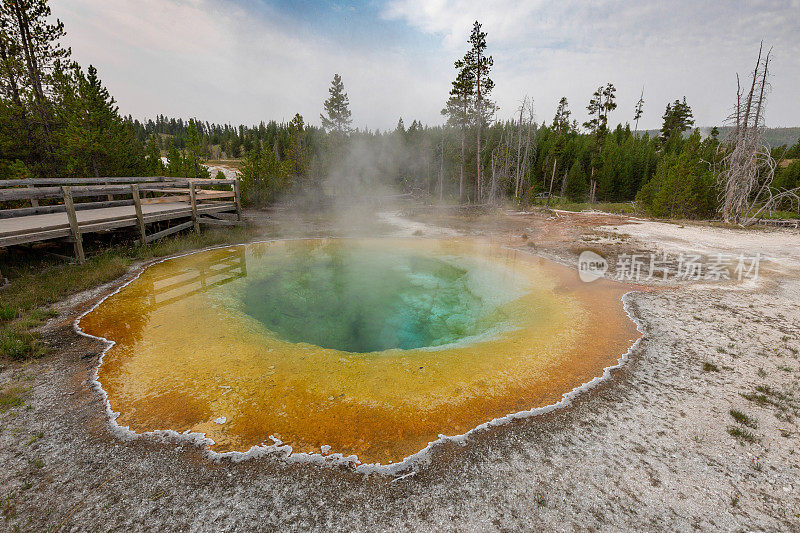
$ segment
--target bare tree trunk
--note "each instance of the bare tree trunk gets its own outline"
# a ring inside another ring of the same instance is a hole
[[[462,123],[461,134],[461,162],[460,166],[459,189],[459,203],[464,205],[464,180],[466,145],[465,141],[466,133],[466,128]]]
[[[480,203],[482,195],[481,192],[481,147],[482,120],[482,102],[481,87],[480,68],[477,69],[476,86],[477,130],[476,171],[476,189],[475,204]],[[481,61],[480,54],[478,54],[477,63],[480,67]]]
[[[19,0],[11,0],[11,4],[16,18],[22,43],[26,66],[32,83],[35,100],[41,105],[44,101],[44,93],[42,87],[41,79],[33,44],[30,37],[30,25],[28,17],[24,7],[20,5]]]
[[[740,81],[737,75],[737,101],[734,114],[728,120],[733,123],[733,130],[720,145],[719,150],[723,155],[715,169],[721,192],[720,198],[722,217],[725,222],[746,225],[755,222],[764,211],[771,211],[783,201],[800,202],[800,188],[779,191],[772,186],[777,164],[763,138],[764,126],[764,111],[768,87],[769,67],[771,59],[771,49],[764,57],[762,44],[752,76],[750,89],[745,95],[742,91]]]
[[[554,181],[557,164],[557,158],[554,158],[553,168],[552,171],[549,188],[548,196],[546,201],[546,205],[549,205],[552,194],[553,185]]]
[[[759,77],[758,73],[761,66],[761,60],[763,48],[763,42],[759,51],[758,57],[754,71],[746,109],[744,119],[742,125],[742,132],[745,136],[749,123],[749,118],[753,100],[753,96],[756,84]],[[770,61],[768,57],[766,61]]]
[[[527,100],[527,96],[526,96],[520,108],[520,112],[518,126],[518,134],[517,157],[517,167],[515,179],[515,189],[514,194],[515,198],[519,198],[521,182],[521,170],[522,170],[520,158],[521,158],[522,142],[522,126],[523,114]]]
[[[495,200],[496,186],[496,151],[492,152],[491,165],[491,177],[489,197],[489,203],[493,205]]]
[[[526,139],[526,143],[523,160],[522,167],[522,171],[521,182],[520,186],[522,187],[526,181],[526,177],[528,169],[528,160],[530,148],[531,133],[533,121],[533,111],[532,106],[529,110],[529,116],[527,132]]]
[[[504,179],[508,180],[510,176],[510,169],[511,147],[513,143],[514,131],[513,125],[507,123],[503,130],[509,131],[506,140],[506,149],[504,154],[503,163],[503,175]]]
[[[5,67],[5,74],[8,80],[8,83],[11,94],[11,100],[14,105],[12,112],[16,116],[26,132],[28,140],[32,145],[35,141],[29,119],[25,111],[20,95],[19,83],[13,67],[10,63],[11,59],[5,40],[0,37],[0,59]]]
[[[476,167],[476,184],[475,203],[480,203],[482,197],[481,186],[481,126],[478,124],[477,137]]]
[[[5,40],[0,39],[0,59],[6,67],[6,74],[11,92],[12,101],[17,108],[23,109],[23,107],[19,93],[19,86],[13,69],[10,65],[10,59],[6,45]]]
[[[31,39],[30,19],[26,10],[30,7],[22,5],[18,0],[11,0],[10,2],[17,23],[22,46],[25,64],[32,86],[34,98],[34,109],[36,118],[41,124],[44,134],[44,145],[46,154],[52,158],[54,149],[50,141],[51,119],[42,84],[41,71],[37,59],[35,46]]]
[[[445,139],[444,133],[443,131],[441,146],[441,153],[439,175],[439,202],[442,203],[443,201],[443,186],[444,180],[443,182],[444,170],[444,161]]]

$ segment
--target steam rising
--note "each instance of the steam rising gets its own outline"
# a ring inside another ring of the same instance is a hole
[[[414,191],[419,192],[425,176],[434,169],[429,150],[422,150],[417,146],[410,146],[401,132],[378,134],[356,132],[347,138],[331,135],[328,139],[330,149],[312,163],[309,177],[305,183],[285,198],[281,205],[306,214],[325,215],[332,227],[329,232],[334,235],[353,236],[374,235],[379,222],[378,213],[395,211],[418,201],[414,199]]]

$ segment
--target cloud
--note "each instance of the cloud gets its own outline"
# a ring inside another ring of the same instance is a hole
[[[402,115],[408,124],[414,118],[430,123],[441,123],[440,113],[454,75],[452,63],[466,51],[466,42],[473,20],[482,20],[494,59],[495,98],[501,106],[500,117],[511,117],[524,94],[534,97],[540,119],[551,120],[559,97],[568,96],[576,119],[584,120],[586,101],[596,86],[611,81],[618,87],[619,108],[611,122],[630,120],[643,84],[646,102],[642,127],[657,128],[666,102],[686,96],[700,125],[718,124],[726,115],[735,89],[735,72],[745,75],[751,67],[761,38],[775,47],[774,88],[767,115],[769,125],[800,125],[795,89],[800,85],[800,21],[798,0],[709,2],[640,0],[636,2],[602,0],[594,2],[535,0],[398,0],[335,11],[326,4],[279,7],[251,0],[61,0],[53,5],[54,15],[66,22],[67,43],[83,66],[93,62],[124,112],[142,119],[160,114],[248,124],[270,119],[289,120],[297,112],[316,125],[334,72],[341,73],[350,97],[355,125],[390,129]]]
[[[755,59],[761,39],[775,47],[773,93],[767,117],[770,125],[800,125],[800,115],[795,94],[800,82],[800,4],[797,0],[747,2],[698,2],[691,0],[664,2],[656,0],[583,2],[575,0],[518,2],[511,0],[392,0],[385,6],[383,17],[402,21],[421,31],[439,36],[445,50],[463,53],[472,22],[480,20],[495,60],[495,97],[509,116],[524,92],[535,98],[541,119],[550,119],[560,96],[567,95],[579,120],[585,118],[585,106],[594,88],[609,81],[617,84],[619,109],[611,121],[631,121],[636,100],[645,86],[646,113],[641,125],[652,129],[659,126],[665,103],[686,95],[699,125],[719,124],[725,117],[735,92],[735,72],[746,75]]]
[[[443,94],[447,92],[447,72],[443,71],[439,80],[418,73],[414,59],[391,46],[353,49],[339,43],[335,35],[310,35],[298,21],[288,20],[270,8],[255,9],[231,2],[213,2],[205,0],[62,0],[53,14],[63,20],[68,33],[66,43],[72,47],[74,56],[82,65],[96,64],[102,78],[118,101],[122,112],[141,118],[164,114],[169,116],[196,117],[211,121],[249,124],[271,119],[288,120],[299,111],[309,122],[318,124],[323,101],[334,73],[341,73],[349,93],[355,123],[362,127],[393,127],[399,116],[420,116],[437,120]]]

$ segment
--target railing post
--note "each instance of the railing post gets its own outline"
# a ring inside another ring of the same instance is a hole
[[[39,203],[37,198],[31,198],[31,205],[33,208],[37,208],[39,207]],[[32,185],[28,185],[27,188],[30,189],[34,189],[36,188]]]
[[[242,221],[241,210],[241,203],[240,199],[238,179],[235,179],[233,186],[234,197],[235,205],[236,209],[237,221]]]
[[[146,232],[138,186],[136,183],[131,185],[132,194],[141,240],[142,245],[146,244]]]
[[[194,180],[189,179],[189,191],[190,199],[192,214],[192,218],[194,225],[194,229],[196,233],[200,233],[199,221],[195,188],[195,184]]]
[[[82,242],[82,238],[78,224],[76,213],[70,188],[69,186],[62,186],[61,189],[72,236],[74,240],[75,255],[79,264],[83,264],[85,261],[85,257]]]

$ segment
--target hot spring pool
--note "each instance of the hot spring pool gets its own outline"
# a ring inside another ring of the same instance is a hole
[[[442,435],[458,435],[492,419],[558,402],[563,394],[600,375],[628,350],[639,334],[624,311],[620,297],[631,288],[606,281],[582,284],[574,270],[496,245],[468,240],[347,239],[276,241],[203,251],[155,264],[79,320],[82,332],[113,341],[96,372],[118,424],[137,432],[161,430],[202,433],[214,441],[213,451],[243,451],[278,440],[297,452],[354,454],[363,463],[392,463],[414,454]]]

